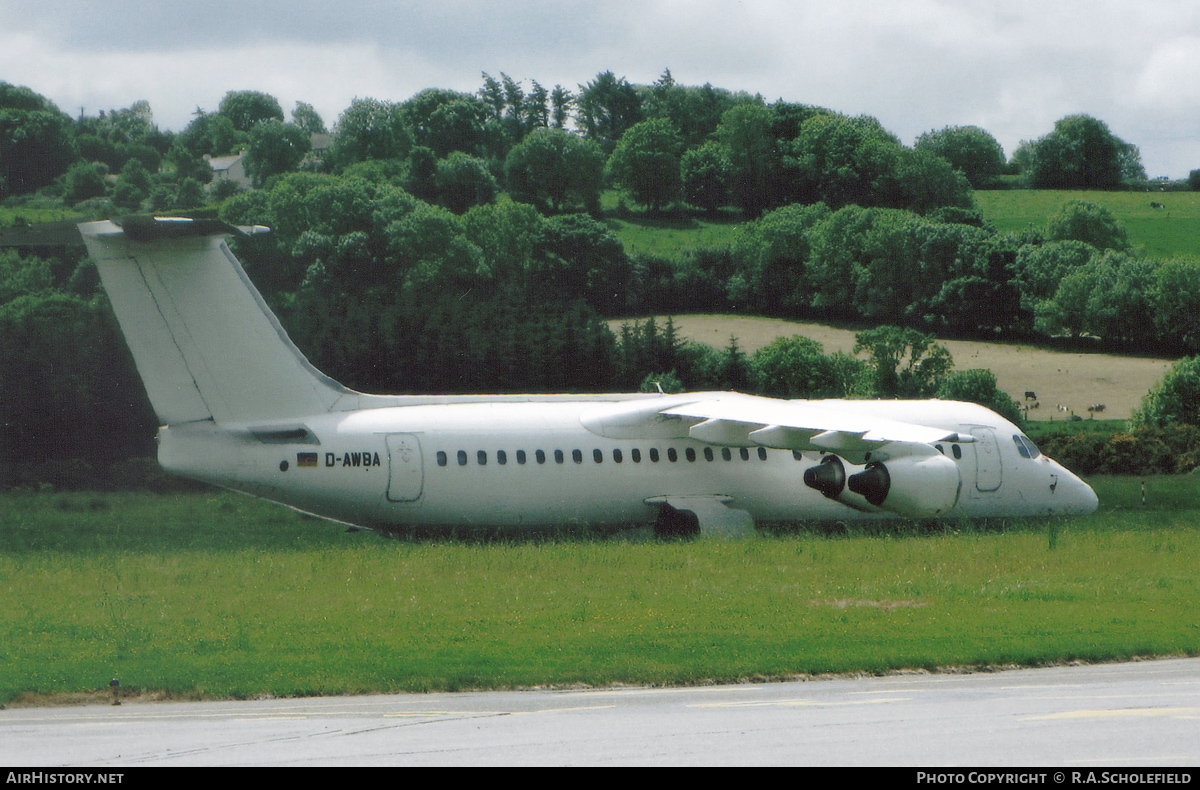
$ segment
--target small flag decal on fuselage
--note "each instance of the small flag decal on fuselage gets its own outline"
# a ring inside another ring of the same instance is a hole
[[[297,454],[297,463],[298,467],[318,467],[318,454],[314,452],[301,452]]]

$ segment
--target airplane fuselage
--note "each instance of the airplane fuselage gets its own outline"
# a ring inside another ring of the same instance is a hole
[[[164,428],[160,435],[160,463],[170,471],[250,493],[332,519],[381,529],[414,527],[511,528],[581,525],[615,528],[654,524],[665,502],[709,501],[747,512],[756,523],[896,517],[890,510],[830,498],[804,483],[804,472],[822,460],[824,452],[715,445],[688,437],[689,420],[661,419],[651,425],[611,426],[595,416],[623,403],[672,403],[695,395],[564,401],[533,396],[529,401],[453,402],[332,412],[276,426],[220,428],[210,423]],[[959,478],[956,505],[942,517],[1034,516],[1090,512],[1096,505],[1091,489],[1045,455],[1022,454],[1021,431],[989,411],[969,404],[932,401],[869,402],[871,407],[903,419],[975,436],[976,442],[940,444],[937,449],[954,462]]]

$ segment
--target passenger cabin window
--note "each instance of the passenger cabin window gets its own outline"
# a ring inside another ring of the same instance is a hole
[[[557,448],[554,452],[555,462],[559,464],[564,463],[564,455],[562,450],[557,450]]]
[[[535,451],[535,459],[538,464],[544,464],[546,461],[546,456],[544,451],[539,449],[540,450]]]
[[[437,451],[437,462],[439,466],[443,467],[447,466],[448,462],[447,455],[445,451]]]
[[[767,450],[763,447],[758,447],[758,455],[759,459],[764,461],[767,460]]]
[[[749,460],[749,452],[748,448],[740,448],[739,454],[742,460],[745,461]]]
[[[578,449],[572,450],[572,455],[573,461],[577,464],[581,464],[583,459],[582,451]]]
[[[631,458],[634,463],[641,463],[641,453],[640,449],[631,449]]]
[[[517,450],[516,455],[517,462],[520,466],[526,464],[527,457],[525,450]]]
[[[668,453],[668,460],[671,462],[675,462],[678,460],[678,456],[677,452],[675,448],[668,448],[667,455]]]
[[[722,457],[724,461],[731,461],[732,455],[730,448],[726,447],[721,450]]]
[[[613,459],[615,463],[622,463],[623,459],[622,452],[620,449],[613,449]]]
[[[657,448],[651,448],[649,451],[649,456],[651,461],[655,463],[659,462],[660,458],[659,452]]]
[[[466,451],[461,450],[457,452],[457,461],[460,466],[464,466],[467,464],[468,460]]]
[[[704,447],[703,451],[706,461],[710,462],[714,460],[714,456],[713,451],[711,447]]]
[[[486,451],[481,450],[477,452],[477,458],[478,464],[482,466],[487,464],[487,455]]]
[[[694,462],[696,459],[696,453],[694,449],[689,447],[685,449],[685,453],[686,457],[689,462]]]
[[[598,449],[593,449],[593,456],[594,462],[598,464],[603,462],[603,454],[602,450]]]

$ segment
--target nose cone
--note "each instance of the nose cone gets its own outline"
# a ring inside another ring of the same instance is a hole
[[[1056,510],[1064,514],[1077,515],[1085,515],[1095,512],[1098,508],[1098,498],[1093,489],[1085,482],[1070,472],[1060,467],[1058,484],[1055,497],[1057,501]]]

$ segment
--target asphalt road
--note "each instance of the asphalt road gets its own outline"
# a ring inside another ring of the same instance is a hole
[[[1200,766],[1200,658],[965,674],[946,673],[701,687],[453,693],[195,703],[150,703],[59,708],[19,708],[0,711],[0,766],[119,768],[123,766],[622,765],[1046,766],[1063,768],[1068,784],[1073,772],[1126,768]]]

